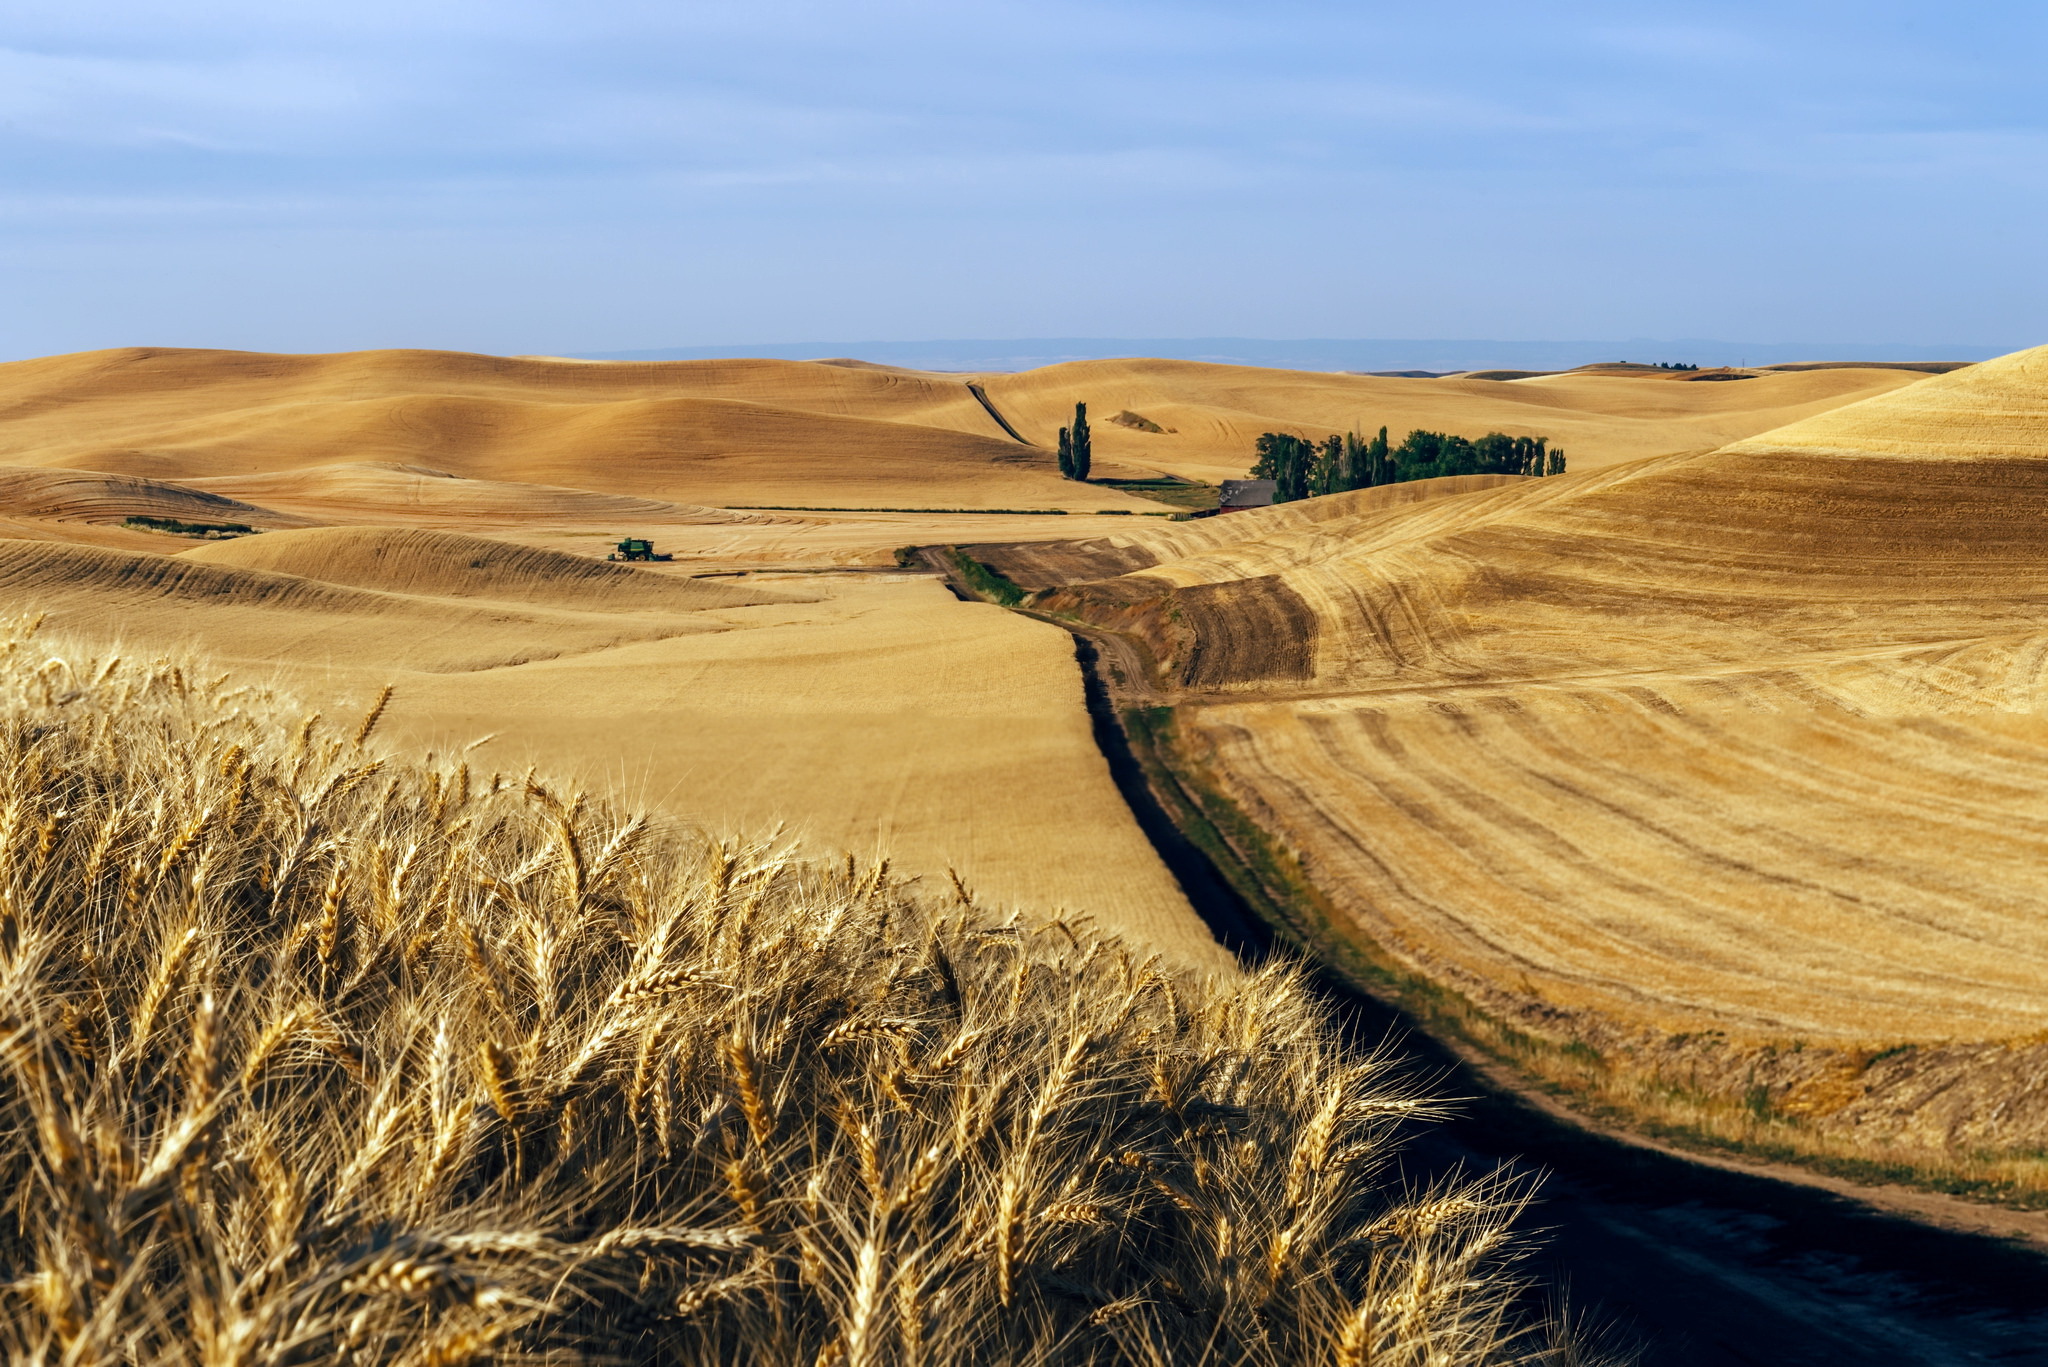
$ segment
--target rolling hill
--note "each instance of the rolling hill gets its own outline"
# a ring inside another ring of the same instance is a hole
[[[0,462],[206,485],[233,496],[302,507],[311,470],[313,503],[374,505],[379,493],[337,490],[336,483],[376,481],[366,468],[411,467],[416,495],[450,512],[469,494],[503,508],[509,498],[489,485],[543,486],[682,505],[1160,510],[1158,504],[1059,479],[1052,447],[1076,400],[1092,404],[1100,475],[1119,477],[1165,471],[1204,481],[1243,474],[1262,430],[1327,431],[1366,423],[1549,435],[1566,445],[1579,469],[1674,450],[1701,450],[1924,377],[1882,368],[1773,373],[1726,384],[1586,373],[1514,381],[1389,379],[1144,360],[1077,363],[1014,375],[957,376],[847,363],[774,361],[588,362],[415,351],[306,355],[130,348],[0,364]],[[437,474],[476,482],[465,489],[423,483]],[[1112,421],[1125,412],[1160,430]]]
[[[1705,453],[1638,460],[1561,478],[1440,489],[1395,506],[1374,490],[1073,547],[978,547],[975,553],[1041,590],[1035,610],[1088,626],[1112,646],[1127,704],[1173,709],[1147,727],[1222,841],[1334,953],[1470,1041],[1594,1102],[1703,1139],[1793,1150],[1827,1161],[1915,1166],[1958,1180],[2047,1186],[2048,1097],[2034,1080],[2048,1061],[2048,783],[2048,348],[1932,378]]]
[[[1052,451],[1022,445],[1005,433],[959,379],[830,365],[772,361],[651,364],[602,364],[398,351],[317,356],[127,349],[0,365],[0,461],[79,468],[176,481],[264,476],[316,466],[368,462],[421,466],[473,479],[559,486],[682,503],[1083,508],[1156,506],[1060,480]]]
[[[378,591],[445,598],[484,598],[597,610],[685,612],[787,600],[783,595],[716,582],[665,576],[635,567],[477,537],[422,529],[320,528],[209,544],[183,554],[182,560],[270,572]]]

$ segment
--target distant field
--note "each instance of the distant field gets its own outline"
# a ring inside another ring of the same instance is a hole
[[[1258,435],[1271,429],[1312,436],[1388,426],[1396,442],[1410,429],[1444,430],[1475,438],[1495,429],[1512,435],[1547,436],[1567,451],[1572,470],[1590,469],[1653,455],[1705,450],[1925,378],[1918,373],[1878,369],[1775,373],[1735,382],[1695,383],[1669,377],[1578,373],[1511,381],[1454,378],[1414,379],[1280,371],[1157,360],[1078,362],[983,380],[987,392],[1027,439],[1049,445],[1077,399],[1089,401],[1091,414],[1130,412],[1167,430],[1157,434],[1098,420],[1093,425],[1096,462],[1155,469],[1207,483],[1246,475]]]
[[[956,376],[868,366],[766,360],[592,363],[416,351],[289,356],[219,351],[124,349],[0,364],[0,464],[64,468],[177,482],[220,481],[262,507],[353,502],[356,517],[398,508],[413,497],[446,510],[482,489],[455,496],[435,475],[674,504],[897,508],[959,507],[1157,510],[1158,502],[1058,478],[1053,446],[1076,401],[1092,405],[1097,473],[1106,482],[1171,475],[1205,483],[1244,475],[1260,432],[1430,428],[1478,436],[1490,430],[1551,437],[1581,470],[1637,457],[1712,448],[1922,377],[1899,369],[1845,369],[1769,374],[1728,384],[1585,372],[1518,381],[1398,379],[1149,360],[1072,363],[1014,375]],[[502,494],[497,512],[522,515]]]

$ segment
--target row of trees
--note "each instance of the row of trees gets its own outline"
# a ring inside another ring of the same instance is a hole
[[[1088,477],[1092,461],[1092,444],[1085,403],[1076,403],[1073,427],[1059,428],[1059,467],[1063,476],[1069,479],[1085,481]]]
[[[1265,433],[1257,440],[1257,460],[1250,477],[1276,481],[1275,501],[1283,502],[1430,477],[1473,474],[1555,475],[1565,473],[1564,450],[1550,448],[1546,437],[1513,437],[1496,432],[1477,439],[1420,430],[1411,431],[1398,446],[1389,446],[1388,429],[1383,426],[1373,438],[1361,438],[1358,433],[1333,434],[1320,442],[1283,433]]]

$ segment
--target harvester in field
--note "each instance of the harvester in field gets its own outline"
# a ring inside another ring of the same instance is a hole
[[[607,557],[608,561],[673,561],[673,554],[656,554],[650,540],[630,537],[621,540]]]

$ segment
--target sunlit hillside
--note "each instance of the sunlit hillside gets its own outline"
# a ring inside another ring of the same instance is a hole
[[[1077,363],[1014,375],[959,376],[844,363],[760,361],[593,363],[408,350],[293,357],[238,352],[123,349],[0,364],[0,465],[56,466],[181,483],[216,480],[237,499],[332,518],[361,517],[413,467],[416,492],[446,503],[451,487],[418,483],[422,473],[686,504],[1159,510],[1160,505],[1059,479],[1052,448],[1078,401],[1090,404],[1103,476],[1129,477],[1164,471],[1206,481],[1242,475],[1260,431],[1427,427],[1479,435],[1492,429],[1554,438],[1582,469],[1665,451],[1702,450],[1923,378],[1909,370],[1845,369],[1765,374],[1719,384],[1586,373],[1515,381],[1393,379],[1143,360]]]
[[[405,351],[309,356],[127,349],[0,365],[0,462],[54,465],[171,480],[258,476],[369,462],[409,464],[460,476],[692,503],[819,504],[828,506],[1157,507],[1060,480],[1051,450],[1023,445],[1003,431],[958,377],[926,376],[872,368],[775,361],[601,364]]]
[[[2048,709],[2048,349],[1921,382],[1723,449],[1417,499],[1399,486],[1173,528],[1152,540],[1084,543],[1062,574],[1057,548],[987,546],[976,553],[1046,592],[1036,609],[1094,625],[1114,647],[1130,702],[1175,705],[1166,745],[1224,823],[1241,818],[1271,842],[1238,850],[1367,972],[1453,990],[1452,1026],[1586,1093],[1707,1135],[2039,1186],[2048,1112],[2028,1080],[2047,1057],[2048,981]]]

